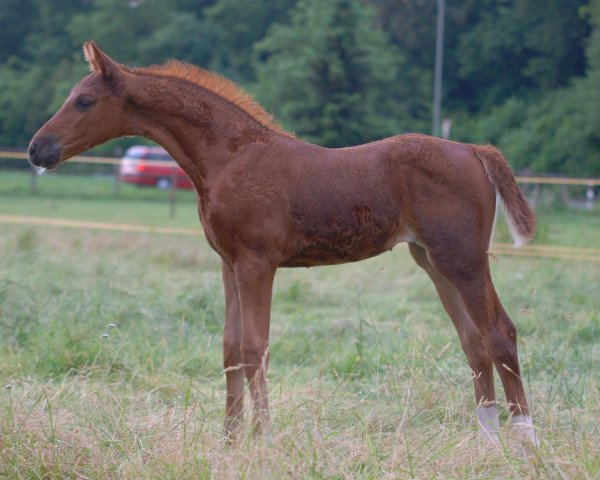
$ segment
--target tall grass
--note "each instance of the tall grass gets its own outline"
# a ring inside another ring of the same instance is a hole
[[[519,345],[523,374],[542,445],[537,451],[512,440],[510,428],[503,426],[500,447],[483,446],[477,436],[470,374],[456,335],[425,275],[416,267],[403,247],[369,261],[337,267],[279,271],[276,279],[271,334],[270,394],[273,418],[273,440],[252,437],[247,423],[236,445],[227,446],[222,434],[224,395],[220,342],[223,308],[218,257],[198,238],[11,227],[0,231],[0,382],[0,478],[92,478],[96,479],[269,478],[600,478],[600,326],[597,267],[583,263],[504,257],[492,262],[495,282],[507,310],[519,327]],[[505,410],[501,409],[502,424],[509,422]]]

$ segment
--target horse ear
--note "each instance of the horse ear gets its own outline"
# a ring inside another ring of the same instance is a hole
[[[108,79],[115,76],[120,70],[120,65],[113,60],[96,46],[94,42],[84,42],[83,48],[84,56],[90,67],[90,71],[101,73],[105,79]]]

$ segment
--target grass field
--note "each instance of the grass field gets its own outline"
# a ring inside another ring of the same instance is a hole
[[[470,374],[450,322],[446,317],[426,276],[415,266],[404,247],[365,262],[336,267],[279,271],[276,281],[271,332],[270,390],[273,420],[273,442],[253,438],[246,427],[238,445],[227,447],[222,436],[224,393],[220,343],[223,309],[218,258],[202,237],[159,235],[0,225],[0,390],[0,478],[182,479],[187,478],[330,478],[600,478],[600,286],[597,263],[505,257],[492,261],[495,283],[506,308],[519,328],[519,346],[523,375],[541,442],[538,451],[509,442],[511,429],[503,427],[501,448],[482,448],[477,436]],[[198,225],[192,197],[182,196],[175,220],[170,220],[160,192],[143,191],[141,201],[134,190],[115,200],[110,197],[111,184],[99,179],[106,197],[77,199],[61,177],[41,179],[65,184],[53,192],[42,183],[38,197],[10,192],[10,179],[0,174],[0,213],[188,227]],[[541,222],[546,244],[600,247],[598,213],[548,212]],[[503,408],[500,421],[508,422]]]

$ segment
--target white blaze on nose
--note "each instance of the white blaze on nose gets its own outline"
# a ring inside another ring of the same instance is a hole
[[[47,169],[43,167],[36,166],[32,166],[36,175],[40,176],[44,175],[47,171]]]

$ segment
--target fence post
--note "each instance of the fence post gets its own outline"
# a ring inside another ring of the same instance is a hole
[[[176,201],[177,175],[177,170],[173,166],[171,174],[171,182],[169,196],[169,214],[170,218],[174,218],[175,216]]]
[[[115,164],[114,169],[114,197],[118,197],[119,196],[120,188],[120,176],[119,174],[120,168],[119,164]]]
[[[36,171],[35,171],[33,167],[30,167],[30,182],[31,194],[36,196],[37,192],[37,179],[38,175]]]
[[[593,187],[594,186],[590,183],[587,187],[586,192],[586,206],[587,210],[593,210],[594,206],[595,195]]]

